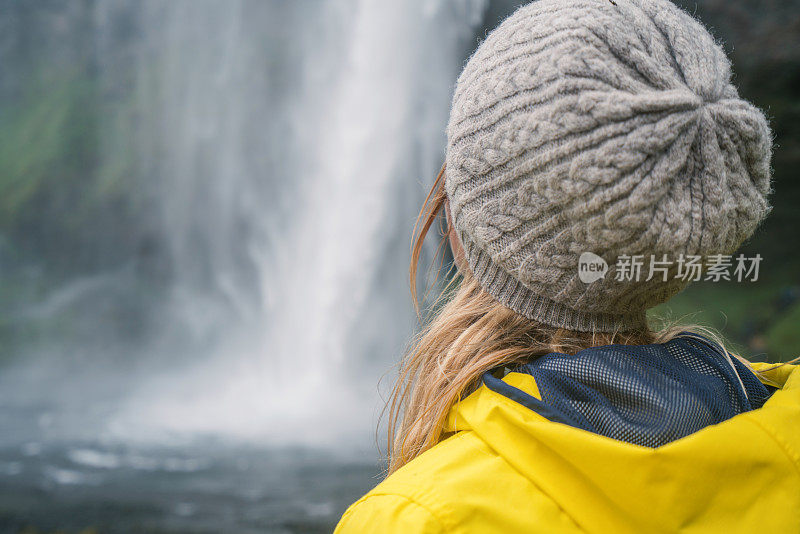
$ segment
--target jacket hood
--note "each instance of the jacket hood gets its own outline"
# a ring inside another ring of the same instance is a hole
[[[685,336],[666,344],[641,346],[623,355],[615,345],[582,351],[575,356],[551,355],[532,365],[515,368],[501,378],[486,374],[483,386],[453,407],[444,429],[448,432],[472,430],[515,469],[557,502],[579,524],[592,526],[598,532],[690,531],[698,525],[711,524],[736,531],[743,514],[761,514],[759,521],[768,532],[772,520],[785,526],[785,514],[796,515],[800,509],[800,371],[793,365],[752,364],[773,387],[764,387],[746,367],[725,361],[726,354],[715,354],[702,339]],[[625,385],[614,379],[620,373],[627,377]],[[602,363],[585,369],[593,358]],[[652,362],[660,358],[667,362],[659,367]],[[557,373],[568,376],[568,380],[555,379]]]

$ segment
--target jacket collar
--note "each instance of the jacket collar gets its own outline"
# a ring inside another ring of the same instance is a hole
[[[527,374],[535,379],[539,396],[530,395],[488,372],[482,377],[486,386],[551,420],[617,439],[646,446],[659,446],[744,412],[761,407],[774,389],[763,385],[749,368],[707,339],[695,334],[684,334],[662,344],[642,345],[611,345],[588,348],[573,355],[552,353],[513,368],[512,372]]]

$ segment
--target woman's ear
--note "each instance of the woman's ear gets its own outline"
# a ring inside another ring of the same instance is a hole
[[[447,233],[449,242],[454,259],[455,264],[458,270],[463,273],[468,271],[468,265],[466,261],[465,253],[462,245],[457,235],[450,211],[449,200],[445,199],[445,208],[447,227]]]

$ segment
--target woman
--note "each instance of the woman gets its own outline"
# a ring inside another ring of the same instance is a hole
[[[453,296],[437,312],[404,359],[391,406],[389,476],[344,513],[336,533],[541,532],[800,532],[800,373],[794,365],[749,364],[733,356],[712,336],[681,328],[654,332],[647,327],[646,310],[670,298],[702,273],[717,272],[746,258],[730,256],[767,215],[772,135],[762,111],[739,97],[725,53],[698,21],[666,0],[539,0],[519,9],[484,40],[458,79],[449,123],[446,162],[423,209],[425,221],[413,249],[412,288],[422,239],[444,209],[459,276]]]

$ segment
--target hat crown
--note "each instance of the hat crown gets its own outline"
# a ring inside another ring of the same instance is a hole
[[[689,283],[680,278],[616,281],[615,264],[620,256],[644,255],[662,256],[730,254],[749,236],[769,211],[771,135],[764,113],[740,97],[731,82],[731,65],[723,50],[699,22],[667,0],[539,0],[522,7],[489,34],[467,63],[456,85],[448,129],[445,185],[455,226],[472,269],[484,287],[502,303],[535,320],[579,330],[607,330],[642,324],[645,310],[668,299]],[[611,267],[606,276],[587,284],[578,277],[578,258],[586,251],[601,256]]]

